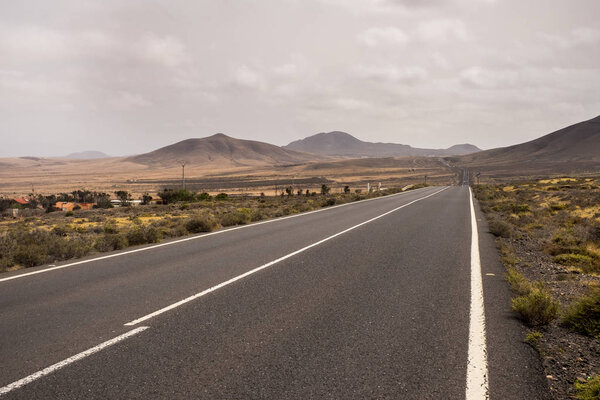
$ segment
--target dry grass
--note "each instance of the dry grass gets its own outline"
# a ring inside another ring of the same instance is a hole
[[[350,185],[352,190],[365,189],[368,181],[372,186],[380,182],[385,187],[400,187],[423,182],[426,174],[428,182],[450,184],[455,181],[455,171],[437,158],[415,158],[364,159],[352,160],[336,160],[329,162],[317,162],[286,166],[258,165],[186,165],[186,176],[189,181],[197,180],[211,183],[190,188],[199,192],[204,191],[214,194],[223,191],[233,194],[258,195],[262,192],[273,196],[276,181],[281,191],[285,186],[293,186],[305,190],[318,191],[321,183],[298,185],[294,182],[315,179],[326,179],[334,192],[340,192],[345,185]],[[166,167],[149,166],[125,161],[121,158],[95,160],[33,159],[13,158],[0,160],[0,195],[11,196],[27,196],[34,188],[36,193],[50,194],[70,191],[83,188],[93,191],[111,193],[117,190],[127,190],[136,198],[147,192],[154,196],[169,181],[178,186],[182,168],[176,164]]]

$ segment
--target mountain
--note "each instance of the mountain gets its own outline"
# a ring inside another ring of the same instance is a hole
[[[575,124],[528,142],[507,147],[493,149],[449,160],[463,166],[494,168],[543,168],[550,172],[563,172],[579,170],[596,170],[600,168],[600,116],[589,120]]]
[[[110,156],[102,152],[98,151],[85,151],[81,152],[77,152],[69,154],[64,158],[75,159],[92,159],[109,158]]]
[[[295,141],[283,147],[287,149],[330,156],[357,157],[387,157],[410,156],[439,156],[462,155],[480,151],[477,147],[469,144],[456,145],[446,149],[428,149],[414,148],[408,145],[391,143],[375,143],[362,141],[345,132],[333,131],[335,132],[321,133],[299,140]]]
[[[285,165],[303,163],[324,158],[283,148],[270,144],[256,141],[236,139],[223,134],[219,133],[209,137],[187,139],[151,152],[126,158],[126,161],[150,165],[154,164],[167,165],[174,165],[184,161],[188,163],[197,165],[208,164],[214,164],[219,167],[226,166],[238,166],[264,164],[277,165]]]

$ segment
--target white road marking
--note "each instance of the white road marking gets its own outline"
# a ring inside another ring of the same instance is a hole
[[[489,399],[488,375],[485,320],[483,289],[477,224],[471,188],[469,188],[472,233],[471,244],[471,292],[470,313],[468,355],[466,390],[466,400],[476,400]]]
[[[287,216],[258,222],[217,231],[188,237],[176,240],[118,253],[75,262],[57,266],[50,265],[50,268],[43,269],[2,278],[0,278],[0,282],[8,281],[34,275],[83,264],[140,252],[193,240],[237,230],[275,222],[307,215],[319,212],[327,211],[341,207],[358,204],[375,200],[379,200],[413,192],[423,189],[417,189],[414,191],[402,192],[390,195],[368,199],[356,202],[352,202],[311,211]]]
[[[141,326],[89,349],[75,355],[19,380],[1,388],[0,389],[0,396],[1,396],[26,385],[40,378],[50,374],[68,365],[78,361],[126,339],[149,328],[146,326]]]
[[[363,222],[307,246],[244,273],[219,284],[165,307],[156,311],[141,317],[125,324],[127,326],[132,326],[169,311],[219,289],[278,263],[337,237],[390,214],[417,202],[435,195],[449,188],[445,188],[423,197],[417,199]]]

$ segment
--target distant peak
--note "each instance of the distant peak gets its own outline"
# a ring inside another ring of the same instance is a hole
[[[332,131],[330,132],[324,132],[320,134],[323,135],[340,136],[352,137],[354,136],[342,131]]]
[[[210,138],[230,138],[230,137],[222,133],[217,133],[211,136],[208,137]]]

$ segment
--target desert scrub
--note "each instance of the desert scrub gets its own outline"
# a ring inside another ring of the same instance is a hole
[[[126,237],[129,245],[137,245],[149,243],[157,243],[160,239],[160,233],[155,227],[151,226],[143,226],[139,225],[132,228],[127,232]]]
[[[488,225],[489,227],[489,231],[493,234],[498,237],[508,238],[508,237],[512,236],[513,230],[512,226],[508,223],[496,217],[490,219]]]
[[[94,246],[95,249],[100,252],[104,252],[123,249],[128,246],[127,238],[124,234],[114,233],[105,233],[96,239]]]
[[[554,261],[560,264],[574,267],[579,268],[585,272],[590,273],[596,273],[600,272],[600,258],[594,254],[587,253],[585,250],[581,250],[579,254],[577,253],[560,254],[554,257]]]
[[[17,265],[23,267],[31,267],[54,261],[68,259],[76,257],[81,257],[89,253],[93,247],[93,241],[86,236],[77,234],[63,236],[62,231],[58,234],[40,229],[36,229],[29,231],[14,231],[3,235],[0,241],[0,268],[5,270]]]
[[[533,290],[533,286],[531,282],[522,275],[515,267],[510,266],[507,268],[506,279],[514,293],[521,296],[529,293]]]
[[[0,271],[5,271],[9,269],[14,266],[14,257],[17,247],[17,242],[7,234],[2,234],[4,235],[0,235]]]
[[[598,339],[600,339],[600,288],[595,288],[590,294],[573,303],[566,311],[562,319],[562,325],[575,332]]]
[[[550,293],[543,288],[541,284],[537,284],[526,294],[515,298],[511,300],[512,309],[519,314],[520,318],[526,323],[531,326],[543,326],[548,324],[554,320],[558,314],[559,308],[558,302],[555,301]]]
[[[309,196],[246,197],[228,196],[225,192],[213,197],[205,193],[176,191],[163,191],[168,204],[155,204],[136,207],[120,207],[107,209],[79,210],[73,213],[53,212],[36,217],[29,217],[0,226],[0,272],[15,268],[30,267],[50,262],[85,256],[92,252],[104,252],[122,249],[128,246],[157,242],[164,238],[180,237],[191,233],[208,232],[223,226],[239,225],[270,218],[318,209],[325,203],[329,205],[347,203],[355,200],[383,196],[382,192],[363,194],[339,193],[319,196],[315,193]],[[397,193],[399,189],[390,189],[388,193]]]
[[[218,223],[213,217],[206,215],[198,214],[191,217],[185,221],[185,228],[188,232],[193,233],[210,232],[214,230],[218,227]]]
[[[576,398],[582,400],[596,400],[600,399],[600,376],[596,376],[588,379],[586,382],[576,382],[575,385],[577,392]]]
[[[533,331],[528,332],[525,337],[525,342],[535,347],[538,345],[539,341],[543,338],[543,334],[541,332],[533,330]]]
[[[234,211],[228,212],[221,217],[221,225],[225,227],[227,226],[240,225],[244,225],[250,223],[252,219],[251,213],[248,208],[239,208]]]

